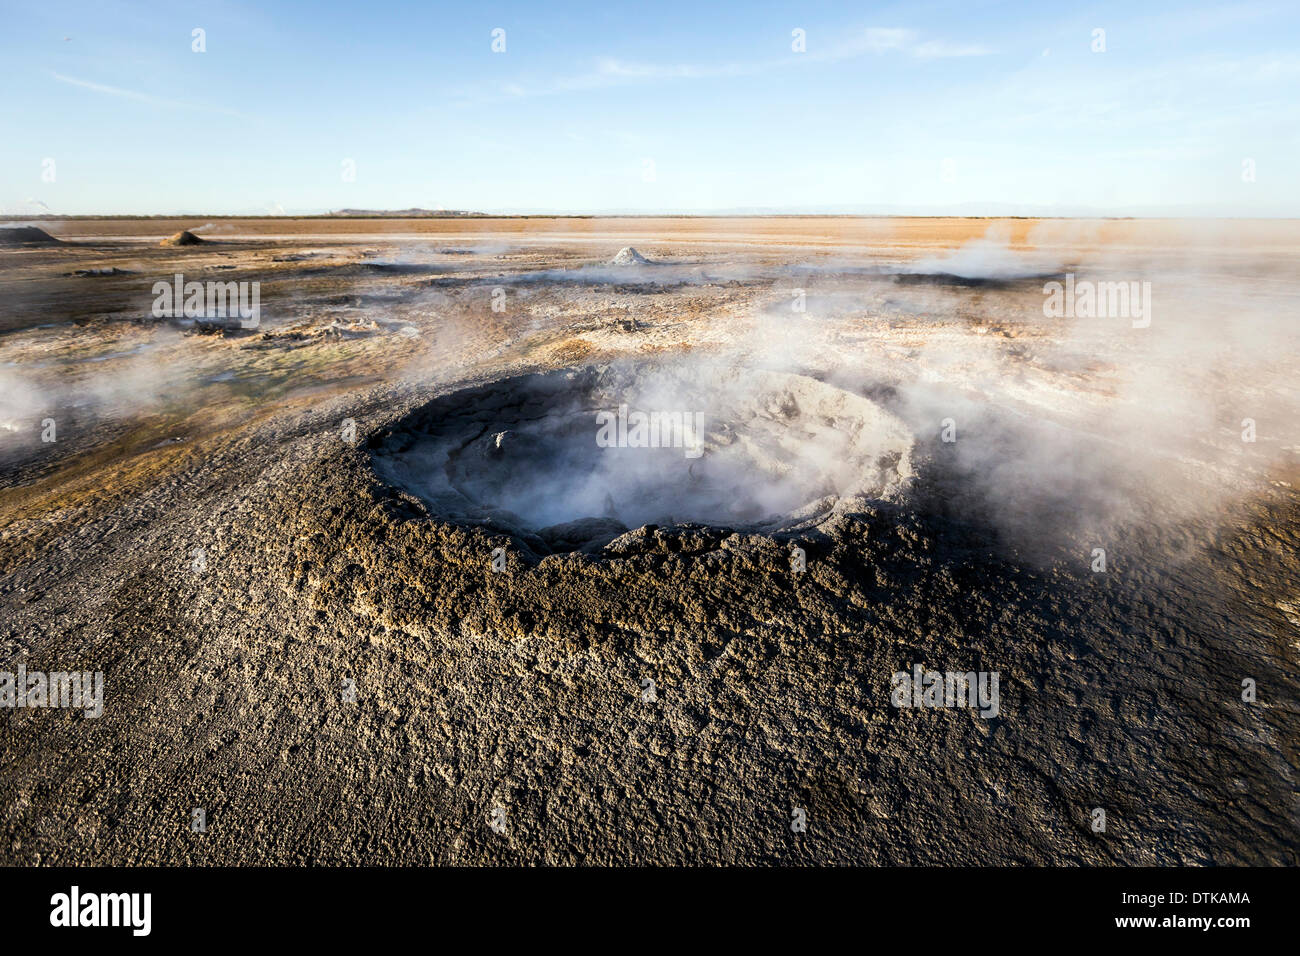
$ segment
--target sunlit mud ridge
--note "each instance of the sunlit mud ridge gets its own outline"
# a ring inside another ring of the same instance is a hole
[[[902,422],[870,400],[804,376],[680,361],[575,369],[518,378],[447,395],[416,414],[376,449],[377,471],[427,502],[433,514],[453,520],[479,522],[523,537],[541,554],[576,543],[597,547],[640,525],[702,524],[769,532],[813,526],[832,514],[871,499],[894,498],[910,476],[911,437]]]

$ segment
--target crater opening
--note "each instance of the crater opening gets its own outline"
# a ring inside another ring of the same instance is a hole
[[[452,522],[489,525],[544,544],[547,551],[596,550],[629,530],[646,525],[703,525],[767,533],[809,526],[863,500],[894,497],[911,474],[912,438],[901,420],[867,398],[804,375],[679,361],[590,367],[522,376],[451,393],[425,406],[372,445],[372,461],[379,476],[423,500],[433,514]]]

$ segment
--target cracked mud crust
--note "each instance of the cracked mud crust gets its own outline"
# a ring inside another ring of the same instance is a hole
[[[909,263],[983,234],[988,225],[949,221],[648,221],[414,225],[420,236],[325,234],[297,237],[206,232],[199,247],[157,246],[187,221],[67,225],[59,245],[14,247],[0,256],[0,382],[0,660],[30,669],[104,671],[104,715],[42,709],[0,711],[0,864],[1299,864],[1300,481],[1285,349],[1219,350],[1231,304],[1287,317],[1289,237],[1271,225],[1232,261],[1249,296],[1196,287],[1160,301],[1187,322],[1134,332],[1042,322],[1042,281],[954,279]],[[607,411],[649,369],[737,369],[746,400],[695,401],[723,375],[687,376],[648,408],[719,413],[698,460],[672,447],[673,506],[616,477],[548,512],[514,485],[587,474],[594,421],[574,431],[556,410]],[[143,320],[151,278],[178,273],[262,281],[263,327],[207,334]],[[1000,674],[1000,711],[894,708],[890,677],[913,666]],[[1184,277],[1180,226],[1109,222],[1097,229]],[[725,511],[733,475],[779,475],[790,460],[802,479],[760,507]],[[1155,368],[1205,402],[1205,416],[1179,418],[1178,389],[1126,392],[1127,374]],[[1254,458],[1237,435],[1243,405],[1264,409]],[[793,438],[824,429],[846,441],[819,458]],[[655,265],[609,265],[610,254],[633,242]],[[745,450],[726,471],[691,471],[691,462],[724,462],[726,449]],[[1212,318],[1209,343],[1192,341],[1196,315]],[[41,441],[44,417],[57,419],[58,441]],[[808,312],[791,312],[792,289],[807,292]],[[1106,809],[1106,833],[1091,830],[1093,809]]]
[[[1233,594],[1235,561],[1256,568],[1268,542],[1245,533],[1207,542],[1217,560],[1176,565],[1182,540],[1150,540],[1127,573],[1105,576],[1015,559],[983,527],[957,522],[919,501],[840,514],[805,534],[757,535],[712,528],[642,528],[619,539],[601,561],[578,553],[531,557],[514,536],[440,522],[421,502],[376,478],[364,445],[428,402],[385,393],[364,406],[379,420],[350,447],[333,430],[337,409],[304,416],[288,434],[215,439],[201,453],[231,464],[227,479],[161,489],[151,508],[90,524],[113,556],[118,586],[47,610],[28,664],[106,660],[111,706],[97,722],[39,710],[11,715],[0,729],[8,770],[2,784],[5,862],[352,862],[1295,863],[1289,823],[1272,810],[1292,799],[1284,779],[1294,756],[1294,710],[1232,708],[1239,674],[1274,668],[1283,649],[1282,618],[1259,614]],[[887,706],[891,673],[932,660],[1002,671],[1002,715],[990,721],[964,710],[923,715]],[[34,633],[42,587],[18,569],[6,579],[7,635]],[[45,552],[48,568],[72,594],[95,573],[72,550]],[[1293,546],[1297,530],[1293,499],[1258,520]],[[209,570],[191,575],[173,541],[202,542]],[[1089,831],[1087,809],[1104,800],[1112,821],[1105,840]],[[207,808],[209,832],[193,835],[183,824],[195,805]],[[791,807],[806,809],[811,840],[787,827]],[[507,836],[482,825],[494,806],[507,808]],[[791,546],[805,549],[807,571],[791,573]],[[342,681],[355,681],[357,703],[343,703]],[[491,570],[496,547],[505,548],[506,571]]]

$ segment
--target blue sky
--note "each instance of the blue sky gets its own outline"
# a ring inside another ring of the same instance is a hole
[[[342,208],[442,207],[491,211],[701,211],[764,209],[825,212],[1193,214],[1300,215],[1300,3],[1053,3],[770,4],[766,3],[277,3],[0,0],[0,55],[5,63],[0,118],[0,210],[11,218],[24,213],[300,213]],[[206,53],[192,51],[194,28],[205,30]],[[495,28],[505,29],[505,53],[491,50]],[[806,52],[792,50],[795,29],[806,32]],[[1105,30],[1105,52],[1092,52],[1098,28]],[[1245,161],[1253,161],[1254,182],[1242,180]]]

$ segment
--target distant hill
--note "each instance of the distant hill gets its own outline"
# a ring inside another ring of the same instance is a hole
[[[339,217],[383,218],[451,218],[486,217],[485,213],[456,210],[431,210],[420,208],[410,208],[403,210],[379,210],[347,209],[332,211],[328,215]]]

